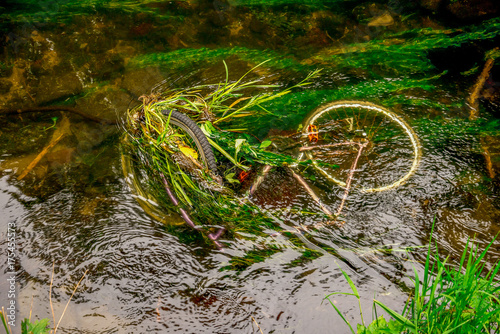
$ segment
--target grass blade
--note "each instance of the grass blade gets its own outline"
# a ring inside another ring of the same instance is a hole
[[[398,321],[405,326],[411,329],[415,329],[416,328],[414,324],[406,318],[395,311],[391,309],[378,300],[374,300],[374,304],[375,303],[387,312],[392,317],[396,320]]]
[[[349,327],[352,333],[355,334],[356,334],[353,329],[350,323],[344,316],[340,311],[328,297],[325,297],[325,299],[327,299],[334,308],[339,315],[342,319]]]

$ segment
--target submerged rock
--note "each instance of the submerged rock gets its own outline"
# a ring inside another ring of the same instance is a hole
[[[89,94],[84,97],[77,100],[76,103],[76,107],[81,111],[87,114],[109,120],[114,120],[121,117],[126,111],[133,99],[128,93],[114,86],[109,85],[101,88],[94,92]]]
[[[269,27],[267,24],[267,23],[255,16],[251,16],[249,27],[249,28],[252,32],[259,33],[265,32]]]
[[[344,35],[346,27],[350,25],[350,24],[345,17],[335,14],[330,11],[323,10],[312,13],[310,21],[311,22],[309,35],[316,29],[323,31],[326,36],[330,39],[336,40],[340,38]]]
[[[138,54],[137,50],[139,46],[136,46],[135,43],[130,42],[122,40],[119,40],[116,46],[106,52],[106,57],[113,59],[117,59],[117,56],[122,59],[125,67],[128,63],[130,59]]]
[[[215,27],[223,27],[227,26],[230,22],[228,15],[226,12],[218,10],[209,10],[205,15],[208,21],[209,22]]]
[[[101,55],[97,55],[94,57],[95,61],[90,64],[88,71],[93,79],[96,79],[100,81],[109,80],[117,77],[123,71],[124,67],[124,60],[119,54],[115,53],[108,53]]]
[[[80,214],[84,216],[91,216],[95,214],[96,209],[98,209],[106,199],[98,195],[97,197],[91,199],[87,198],[83,199],[83,204],[81,205]]]
[[[198,26],[198,32],[196,33],[196,37],[199,43],[204,44],[225,44],[227,39],[231,33],[228,27],[224,26],[226,25],[217,26],[213,24],[208,20],[206,20]]]
[[[108,138],[116,133],[116,126],[110,125],[97,125],[94,123],[84,121],[82,122],[76,122],[72,124],[71,131],[76,139],[74,147],[76,151],[72,152],[75,161],[79,163],[89,164],[97,158],[96,151]]]
[[[45,158],[46,158],[49,163],[56,163],[63,164],[68,163],[71,161],[75,148],[73,147],[59,147],[48,153],[47,154]]]
[[[11,83],[7,78],[0,78],[0,94],[4,94],[8,93],[13,85],[12,81]]]
[[[479,19],[483,17],[489,17],[499,13],[498,0],[452,0],[448,1],[442,0],[420,0],[420,6],[428,10],[430,10],[436,13],[440,16],[447,17],[452,17],[453,19],[468,20]]]
[[[498,0],[460,0],[456,1],[452,1],[446,6],[446,10],[450,13],[456,18],[464,20],[473,19],[479,18],[487,16],[491,16],[499,13],[499,7]]]
[[[44,75],[39,78],[38,88],[35,93],[37,97],[35,97],[37,104],[42,104],[57,100],[66,97],[80,94],[83,90],[83,85],[76,73],[72,71],[62,73],[66,70],[61,68],[59,72],[62,74],[55,73],[48,75]]]
[[[372,18],[380,16],[388,12],[388,8],[384,5],[376,3],[364,3],[357,6],[353,9],[352,13],[355,19],[359,22],[365,22],[372,19]]]
[[[150,93],[152,88],[165,79],[165,76],[159,68],[159,67],[146,67],[148,68],[130,70],[124,73],[122,77],[120,86],[126,90],[130,93],[136,98],[142,95]],[[157,64],[159,66],[162,64]]]
[[[0,95],[0,111],[4,110],[21,108],[26,106],[33,105],[34,101],[27,88],[27,81],[26,77],[27,71],[27,62],[18,59],[15,63],[10,72],[10,76],[7,78],[3,78],[0,82],[0,90],[4,91]]]
[[[442,0],[420,0],[420,5],[424,8],[429,10],[436,11],[439,9],[442,2]]]
[[[25,156],[14,156],[6,158],[3,158],[0,164],[0,172],[12,173],[13,172],[16,176],[20,174],[36,157],[38,153],[32,153]]]
[[[394,20],[392,16],[387,12],[383,14],[372,19],[372,20],[366,25],[375,27],[384,26],[389,26],[394,24]]]

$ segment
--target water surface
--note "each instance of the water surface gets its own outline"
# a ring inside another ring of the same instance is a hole
[[[217,82],[225,78],[222,60],[226,61],[233,81],[261,61],[272,59],[254,74],[265,83],[278,83],[284,87],[298,82],[311,70],[323,67],[322,76],[311,85],[266,106],[277,116],[255,120],[249,131],[263,139],[267,134],[293,130],[310,111],[324,103],[342,99],[366,100],[391,108],[412,126],[422,145],[422,161],[415,175],[402,187],[379,193],[350,192],[344,214],[345,226],[323,228],[291,240],[289,236],[222,238],[222,251],[185,225],[175,212],[166,212],[167,225],[154,219],[142,209],[125,179],[121,163],[122,128],[57,111],[0,117],[1,252],[5,254],[7,223],[16,222],[17,246],[18,317],[52,318],[49,301],[52,266],[54,270],[52,300],[57,321],[77,281],[87,272],[60,324],[62,333],[259,333],[257,322],[264,333],[349,333],[348,328],[323,298],[329,293],[350,290],[339,268],[349,273],[361,294],[365,317],[370,318],[373,295],[394,309],[402,309],[410,288],[413,268],[422,271],[422,261],[434,221],[434,238],[443,253],[456,260],[470,237],[484,247],[500,230],[499,175],[498,66],[494,66],[481,96],[480,119],[471,122],[466,101],[485,61],[485,54],[499,43],[499,20],[491,17],[468,21],[444,20],[416,6],[397,2],[309,1],[274,1],[267,5],[258,1],[80,1],[50,2],[9,0],[0,13],[0,26],[4,36],[0,61],[0,108],[12,109],[63,104],[100,118],[118,119],[144,95],[167,88]],[[320,209],[284,170],[277,169],[263,185],[255,201],[281,218],[285,228],[314,222],[315,216],[297,214],[297,208],[315,213]],[[55,130],[53,116],[58,127],[66,116],[70,124],[65,136],[24,179],[17,178],[50,141]],[[318,182],[316,186],[326,204],[334,211],[343,193],[340,187],[328,187]],[[355,323],[360,320],[356,298],[336,296],[335,303]],[[493,264],[500,256],[498,240],[491,249],[486,261]],[[259,254],[260,261],[243,262],[247,254]],[[3,303],[6,286],[2,280],[0,288]],[[1,273],[7,273],[6,263],[1,264]]]

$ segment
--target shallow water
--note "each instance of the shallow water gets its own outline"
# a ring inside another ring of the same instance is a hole
[[[434,237],[442,253],[457,259],[470,237],[484,247],[500,232],[499,169],[500,145],[498,97],[498,65],[494,67],[482,95],[479,121],[471,121],[465,100],[482,68],[485,53],[498,43],[497,21],[446,22],[416,7],[399,3],[309,2],[280,1],[268,8],[252,1],[216,2],[169,1],[116,2],[112,1],[59,2],[9,2],[1,13],[0,25],[5,36],[0,62],[0,101],[9,109],[66,104],[94,116],[113,119],[122,117],[126,109],[136,104],[138,96],[170,87],[219,82],[225,78],[223,60],[227,63],[233,81],[259,62],[272,59],[255,73],[265,83],[278,83],[285,86],[298,82],[312,69],[323,68],[322,76],[307,87],[266,106],[278,116],[256,119],[249,131],[262,138],[271,133],[293,130],[310,111],[324,103],[342,99],[367,100],[393,109],[415,130],[422,146],[422,160],[416,173],[404,185],[388,191],[372,193],[350,192],[343,214],[344,226],[318,229],[299,237],[264,236],[222,237],[222,251],[183,224],[175,212],[165,212],[166,225],[150,217],[138,203],[123,174],[120,147],[123,129],[57,111],[0,117],[0,163],[1,253],[7,253],[7,225],[16,223],[17,329],[23,317],[52,318],[49,297],[52,268],[54,264],[52,299],[57,322],[78,280],[88,271],[68,307],[60,326],[63,333],[259,333],[258,324],[264,333],[349,333],[349,329],[324,298],[328,293],[350,290],[339,268],[348,272],[361,293],[365,318],[370,319],[373,296],[395,309],[403,309],[414,268],[422,272],[422,261],[434,221]],[[316,222],[316,215],[299,214],[297,208],[314,213],[320,210],[283,168],[271,173],[253,201],[280,218],[280,229]],[[54,132],[66,114],[70,129],[25,178],[18,180],[19,175],[48,144]],[[319,180],[313,184],[330,210],[336,210],[344,189],[327,186]],[[334,301],[353,323],[360,321],[356,298],[339,295]],[[422,34],[419,29],[430,28],[447,31],[445,41],[455,38],[456,46],[438,40],[439,34]],[[252,252],[260,255],[262,260],[237,266],[234,261]],[[500,243],[496,240],[486,260],[490,265],[500,258]],[[0,282],[0,302],[6,307],[8,286],[3,278]],[[7,261],[0,263],[0,272],[8,274]],[[487,152],[492,160],[492,169],[488,168]],[[434,37],[441,47],[430,46]]]

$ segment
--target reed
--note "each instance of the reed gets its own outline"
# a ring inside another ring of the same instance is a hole
[[[484,258],[495,240],[491,242],[481,251],[474,241],[468,241],[458,264],[448,264],[449,256],[442,261],[437,248],[433,252],[431,248],[432,236],[431,237],[426,258],[423,277],[419,277],[418,271],[414,269],[414,289],[401,313],[397,312],[374,298],[373,309],[376,318],[369,324],[362,323],[357,325],[357,333],[367,334],[378,333],[451,334],[500,333],[500,285],[497,275],[500,269],[499,261],[488,271],[485,267]],[[349,327],[352,333],[356,333],[351,324],[332,301],[331,297],[338,294],[355,296],[360,301],[360,296],[354,284],[345,271],[341,269],[351,288],[352,293],[335,292],[325,297]],[[387,321],[383,316],[377,316],[377,308],[381,308],[393,318]],[[363,320],[361,305],[360,312]]]

